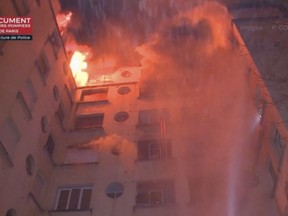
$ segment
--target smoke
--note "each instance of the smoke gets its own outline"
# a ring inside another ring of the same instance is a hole
[[[141,63],[142,69],[141,89],[145,91],[159,92],[155,99],[156,106],[168,108],[175,111],[169,114],[178,121],[181,120],[181,124],[174,125],[172,135],[177,138],[173,146],[180,164],[183,176],[188,176],[190,182],[192,210],[194,215],[241,216],[253,216],[241,212],[245,198],[249,192],[249,177],[254,171],[254,162],[255,140],[257,136],[255,121],[256,112],[249,88],[246,75],[246,65],[239,53],[231,44],[231,18],[225,6],[215,2],[195,3],[183,0],[182,1],[164,0],[158,1],[146,0],[130,2],[123,0],[113,6],[112,1],[101,1],[103,5],[98,5],[100,13],[95,15],[97,22],[93,23],[95,35],[86,42],[93,48],[93,56],[91,62],[96,62],[100,59],[110,58],[115,59],[115,67]],[[135,150],[130,146],[135,146],[117,135],[113,135],[99,140],[89,146],[108,144],[113,151],[133,154]],[[159,102],[162,96],[170,99],[168,103]],[[179,110],[179,106],[184,108]]]
[[[175,135],[182,136],[175,146],[179,148],[183,158],[181,163],[189,177],[191,189],[191,201],[193,205],[193,211],[195,215],[243,216],[243,201],[249,192],[250,176],[253,171],[253,160],[255,148],[253,141],[257,135],[254,123],[256,112],[251,96],[246,76],[246,64],[239,54],[238,50],[234,49],[230,41],[231,35],[231,17],[223,5],[213,2],[206,2],[190,10],[182,12],[164,22],[160,30],[154,34],[147,43],[137,47],[137,51],[143,56],[141,63],[143,70],[143,76],[142,89],[162,93],[165,97],[169,96],[171,101],[189,108],[185,113],[172,113],[172,116],[183,115],[183,120],[180,126],[173,128]],[[176,108],[170,103],[164,104],[160,105],[172,108]]]

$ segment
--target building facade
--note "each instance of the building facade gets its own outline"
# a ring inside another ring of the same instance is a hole
[[[198,93],[186,91],[167,91],[165,85],[169,82],[177,83],[172,88],[181,89],[181,80],[168,80],[157,82],[150,80],[143,85],[143,76],[141,67],[127,67],[117,68],[113,74],[103,80],[87,86],[77,87],[69,67],[70,56],[66,52],[56,21],[56,16],[61,10],[56,1],[12,0],[1,5],[1,16],[28,16],[33,18],[33,41],[1,43],[0,63],[1,67],[0,92],[1,107],[0,118],[0,159],[1,163],[0,180],[0,215],[49,216],[127,215],[140,216],[153,215],[166,216],[203,215],[215,213],[222,215],[240,215],[283,216],[287,215],[287,195],[286,124],[285,89],[272,88],[267,84],[265,76],[269,73],[279,75],[278,84],[285,78],[287,68],[285,43],[286,31],[274,32],[278,37],[267,51],[274,53],[279,49],[282,57],[274,64],[275,72],[267,71],[266,65],[262,65],[264,57],[258,55],[249,39],[260,37],[262,32],[248,31],[243,23],[250,21],[256,22],[257,26],[272,25],[278,28],[285,28],[286,19],[281,10],[267,7],[257,18],[237,13],[232,24],[234,45],[247,64],[245,75],[246,86],[251,90],[243,99],[254,103],[238,109],[230,114],[229,110],[225,110],[227,119],[214,120],[215,114],[204,118],[198,115],[206,112],[197,101]],[[254,107],[257,112],[252,132],[240,126],[235,132],[234,125],[247,125],[245,119],[233,118],[239,115],[250,115],[246,108]],[[246,143],[235,148],[220,143],[234,143],[239,139]],[[218,145],[216,149],[203,141],[212,141]],[[267,11],[277,13],[277,17],[267,17]],[[211,101],[207,101],[207,107],[218,109]],[[284,94],[283,102],[277,103],[279,97]],[[275,37],[270,35],[267,40]],[[237,157],[247,154],[244,158]]]

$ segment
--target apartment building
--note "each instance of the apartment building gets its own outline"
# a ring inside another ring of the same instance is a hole
[[[88,85],[77,87],[69,66],[70,57],[66,52],[57,26],[56,17],[60,10],[57,1],[11,0],[0,6],[2,16],[13,16],[20,15],[33,17],[33,41],[2,42],[0,61],[1,68],[0,91],[1,102],[0,127],[0,157],[1,161],[0,188],[0,214],[7,216],[23,215],[31,216],[45,215],[53,216],[124,215],[138,216],[155,215],[202,215],[215,213],[221,215],[240,215],[283,216],[287,214],[286,149],[285,101],[277,103],[284,93],[277,88],[284,78],[281,76],[273,89],[263,77],[273,74],[285,75],[286,64],[285,31],[247,31],[242,24],[249,21],[258,26],[271,25],[284,26],[286,22],[283,11],[267,8],[261,18],[257,17],[249,18],[249,12],[242,14],[236,13],[232,26],[236,47],[247,62],[246,81],[253,93],[246,98],[252,98],[258,111],[255,121],[255,133],[248,146],[244,145],[244,150],[219,145],[224,140],[217,140],[224,129],[228,131],[225,135],[234,133],[233,125],[245,123],[245,119],[225,119],[216,121],[201,117],[203,105],[198,105],[197,92],[167,90],[168,83],[174,83],[171,88],[180,90],[182,81],[173,79],[144,81],[145,77],[140,66],[116,68],[112,73],[91,77]],[[260,57],[257,51],[261,49],[251,38],[257,41],[259,37],[265,40],[275,40]],[[266,60],[269,52],[274,56],[283,56],[279,60],[272,58],[274,72],[270,72],[263,63],[272,64]],[[241,129],[248,134],[235,133],[236,139],[229,137],[227,143],[240,139],[246,141],[245,137],[250,137],[249,131]],[[239,189],[234,190],[235,175],[245,182]],[[279,13],[275,18],[267,17],[267,12]],[[213,141],[219,146],[212,148],[205,140]],[[247,151],[250,158],[238,158],[237,155],[244,155]],[[225,172],[230,163],[232,167],[230,175]],[[208,101],[207,107],[217,107]],[[245,113],[242,108],[235,114]],[[251,167],[248,171],[241,168]]]

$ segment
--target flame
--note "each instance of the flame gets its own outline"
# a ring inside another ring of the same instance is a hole
[[[78,52],[80,51],[75,51],[72,56],[70,63],[70,66],[72,73],[73,76],[78,87],[79,86],[84,86],[86,85],[89,78],[89,74],[85,71],[87,69],[88,65],[86,61],[86,59],[89,53],[88,52],[84,53]]]
[[[57,24],[58,24],[59,30],[61,34],[61,36],[64,32],[71,19],[72,15],[73,15],[72,12],[68,12],[67,14],[60,13],[56,16]]]

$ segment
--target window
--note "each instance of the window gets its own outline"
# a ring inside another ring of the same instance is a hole
[[[91,102],[102,101],[108,102],[107,98],[108,92],[108,88],[103,88],[99,89],[91,89],[83,90],[81,94],[80,101],[83,102]]]
[[[55,101],[58,101],[59,99],[59,90],[57,86],[55,85],[54,85],[52,90],[53,92],[53,97]]]
[[[17,216],[17,214],[15,210],[14,209],[10,209],[6,212],[5,216]]]
[[[167,109],[159,110],[153,109],[151,110],[140,110],[139,113],[138,124],[141,125],[158,124],[159,124],[164,121],[168,121],[169,117],[169,114]]]
[[[21,92],[30,111],[32,111],[34,107],[35,103],[37,100],[37,95],[35,89],[31,80],[32,79],[28,79],[25,83],[24,87],[21,90]]]
[[[67,85],[68,84],[65,84],[64,89],[65,92],[69,100],[70,105],[73,105],[73,99],[71,95],[71,93]]]
[[[42,116],[41,119],[40,123],[41,125],[41,129],[43,133],[46,133],[49,129],[49,125],[48,120],[46,116]]]
[[[129,93],[131,91],[130,87],[126,86],[122,86],[117,90],[118,94],[124,95]]]
[[[36,61],[35,62],[37,68],[39,72],[41,79],[44,84],[46,84],[46,80],[48,76],[50,70],[50,66],[45,52],[43,51],[45,50],[43,50]]]
[[[0,146],[0,150],[2,155],[2,151],[8,161],[7,162],[11,165],[13,165],[13,161],[10,159],[13,159],[13,155],[16,149],[18,143],[21,137],[21,134],[12,116],[9,116],[4,122],[0,129],[0,140],[1,138]]]
[[[72,188],[60,188],[58,194],[58,198],[56,208],[56,210],[85,210],[89,209],[90,205],[92,191],[92,187],[74,187]]]
[[[119,197],[123,194],[124,190],[124,188],[123,184],[122,184],[118,182],[112,182],[114,183],[110,183],[107,187],[105,191],[106,195],[111,198],[115,199]]]
[[[281,136],[277,128],[275,126],[274,131],[272,145],[273,145],[273,149],[274,151],[277,156],[279,163],[281,163],[283,157],[284,149],[284,144],[282,140]]]
[[[272,182],[273,186],[271,196],[272,197],[276,196],[275,195],[276,190],[278,181],[278,176],[275,170],[274,169],[273,165],[271,161],[269,161],[269,170],[272,180],[273,184]]]
[[[30,11],[29,7],[28,0],[11,0],[14,8],[17,14],[17,16],[24,16],[28,15]]]
[[[26,102],[22,93],[20,92],[18,92],[17,95],[17,100],[21,107],[27,119],[32,119],[32,114]]]
[[[52,158],[54,151],[55,147],[55,143],[51,135],[52,134],[50,134],[46,143],[45,148],[47,151],[49,156]]]
[[[99,114],[83,116],[77,116],[76,118],[75,125],[76,129],[80,129],[95,128],[101,128],[103,125],[104,117],[104,113],[99,113]]]
[[[16,143],[20,140],[21,136],[20,132],[13,119],[10,115],[5,122],[3,126],[2,126],[0,131],[0,135],[2,139],[3,143],[9,152],[11,153],[10,150]]]
[[[26,171],[28,175],[32,175],[34,171],[35,165],[34,159],[32,155],[29,154],[26,158]]]
[[[57,109],[56,114],[57,117],[62,127],[63,127],[63,124],[65,117],[64,105],[61,103],[60,103]]]
[[[142,141],[138,141],[137,146],[138,160],[145,160],[162,159],[169,158],[173,155],[172,154],[171,142],[166,140],[140,140]]]
[[[136,206],[151,206],[167,204],[171,204],[175,202],[174,182],[171,180],[163,180],[161,181],[156,181],[138,182],[137,185]]]
[[[56,28],[51,35],[48,37],[50,38],[48,38],[53,50],[53,52],[55,56],[56,60],[58,57],[58,53],[61,47],[61,40],[59,36],[58,31]]]
[[[121,111],[123,112],[119,112],[114,115],[114,120],[118,122],[123,122],[127,120],[129,118],[129,114],[127,112]]]

